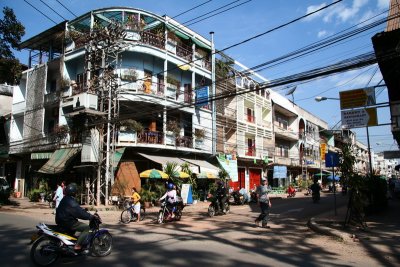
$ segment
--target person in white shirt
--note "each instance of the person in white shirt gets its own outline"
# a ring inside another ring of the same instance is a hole
[[[62,183],[58,183],[58,186],[54,196],[53,201],[57,202],[56,203],[54,214],[56,211],[56,210],[60,203],[64,195],[64,182],[60,182]]]

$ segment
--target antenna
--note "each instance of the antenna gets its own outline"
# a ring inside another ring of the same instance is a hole
[[[292,95],[292,101],[294,104],[294,98],[293,94],[295,91],[297,87],[298,86],[295,86],[291,88],[286,92],[285,96],[286,95]]]

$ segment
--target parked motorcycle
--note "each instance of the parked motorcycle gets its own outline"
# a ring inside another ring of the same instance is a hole
[[[101,257],[109,255],[112,249],[112,235],[105,229],[99,229],[99,226],[102,222],[99,215],[96,212],[91,220],[89,224],[90,230],[88,235],[82,246],[83,249],[78,253],[74,249],[77,239],[74,233],[68,232],[57,225],[47,225],[43,223],[39,223],[36,227],[39,231],[33,235],[31,239],[31,243],[32,245],[30,253],[30,257],[34,264],[41,266],[48,266],[55,263],[60,256],[72,256],[92,254],[92,255]]]
[[[218,215],[228,214],[230,211],[230,209],[229,198],[227,198],[224,204],[224,207],[225,213],[221,210],[218,208],[220,204],[218,199],[215,197],[210,196],[209,198],[211,201],[211,202],[208,208],[208,215],[211,217]],[[218,211],[220,212],[217,212]]]
[[[184,208],[184,206],[183,202],[181,198],[178,198],[178,199],[173,206],[167,205],[166,200],[161,201],[161,207],[158,214],[157,221],[159,224],[175,220],[175,221],[179,221],[180,220],[182,216],[182,212]]]
[[[245,196],[238,191],[234,191],[234,193],[233,191],[231,195],[233,198],[233,203],[237,205],[243,205],[246,201],[246,200]]]
[[[53,200],[54,198],[55,192],[50,192],[46,194],[45,201],[48,202],[50,208],[53,209],[55,208],[55,201]]]
[[[287,190],[288,196],[287,196],[288,198],[293,197],[295,197],[296,193],[296,189],[292,187],[289,187]]]

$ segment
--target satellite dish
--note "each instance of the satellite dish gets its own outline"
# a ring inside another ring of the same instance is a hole
[[[285,96],[286,95],[292,95],[295,91],[297,87],[298,86],[295,86],[291,88],[286,92]]]

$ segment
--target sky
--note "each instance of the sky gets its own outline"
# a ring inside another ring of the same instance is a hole
[[[13,9],[18,19],[26,28],[25,40],[51,27],[65,19],[70,20],[94,9],[109,7],[124,6],[143,9],[159,15],[169,15],[209,40],[211,31],[215,32],[214,38],[216,49],[222,50],[235,44],[239,44],[223,52],[248,67],[254,67],[330,37],[349,29],[358,29],[362,26],[387,16],[390,0],[344,0],[334,4],[337,0],[193,0],[83,0],[0,0],[0,7],[8,6]],[[314,99],[317,95],[332,98],[339,98],[339,92],[383,84],[382,76],[377,65],[372,65],[361,69],[344,72],[339,74],[307,82],[293,84],[289,87],[297,86],[293,96],[286,96],[293,100],[296,104],[326,121],[330,127],[340,124],[341,116],[339,101],[333,99],[317,103]],[[277,79],[328,65],[369,52],[373,52],[371,38],[376,34],[383,31],[386,24],[381,25],[325,48],[293,60],[265,68],[257,73],[269,80]],[[370,146],[373,151],[397,150],[397,145],[393,139],[388,125],[369,127]],[[378,108],[378,124],[386,124],[390,122],[390,114],[388,108]],[[376,92],[376,103],[383,103],[389,101],[386,87],[377,87]],[[359,141],[367,145],[366,128],[356,128],[355,132]],[[28,51],[15,52],[22,63],[28,63]],[[288,86],[273,88],[284,96],[288,90]],[[327,8],[312,15],[300,18],[323,7]]]

